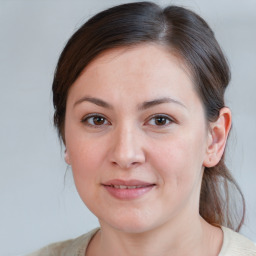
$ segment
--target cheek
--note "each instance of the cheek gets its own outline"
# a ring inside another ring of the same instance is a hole
[[[151,155],[152,165],[155,170],[159,173],[160,177],[162,183],[167,184],[168,190],[174,191],[178,191],[182,194],[184,192],[191,190],[192,187],[200,181],[200,177],[202,168],[202,154],[203,150],[199,147],[202,145],[198,139],[193,136],[178,136],[178,135],[173,138],[162,143],[161,146],[157,145],[153,146],[154,150]]]
[[[98,192],[98,187],[100,183],[100,175],[99,171],[100,167],[99,165],[100,161],[100,152],[96,150],[96,148],[92,146],[84,145],[81,141],[73,147],[71,149],[70,155],[72,163],[72,169],[74,182],[78,193],[80,197],[87,207],[93,212],[95,205],[95,200],[99,197]]]
[[[100,139],[99,141],[92,138],[85,137],[83,134],[79,134],[79,132],[71,133],[70,139],[67,135],[67,148],[72,168],[73,175],[76,186],[78,191],[81,196],[88,195],[88,193],[94,193],[93,189],[93,185],[100,183],[100,172],[99,174],[100,166],[102,165],[105,158],[105,149],[102,145],[102,141]]]

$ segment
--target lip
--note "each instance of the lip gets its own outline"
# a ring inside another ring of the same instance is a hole
[[[127,180],[113,179],[115,180],[110,180],[106,182],[102,183],[102,185],[106,190],[109,194],[115,198],[123,200],[130,200],[139,198],[152,190],[156,185],[157,184],[153,183],[146,182],[139,180]],[[138,188],[117,188],[113,186],[138,186]]]
[[[130,180],[124,180],[118,179],[114,179],[103,183],[103,185],[109,186],[113,185],[117,185],[132,186],[146,186],[154,184],[152,183],[146,182],[139,180],[134,180],[136,179]]]

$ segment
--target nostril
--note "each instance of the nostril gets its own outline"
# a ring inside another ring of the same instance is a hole
[[[120,168],[124,169],[128,169],[133,168],[140,164],[139,162],[132,162],[128,163],[130,162],[122,163],[114,161],[112,161],[112,165],[114,166],[118,166]]]
[[[130,145],[128,148],[127,144],[122,143],[122,144],[114,145],[113,149],[109,151],[109,159],[113,166],[119,166],[119,167],[124,169],[133,168],[145,162],[145,153],[138,143],[136,144],[135,142],[128,145]]]

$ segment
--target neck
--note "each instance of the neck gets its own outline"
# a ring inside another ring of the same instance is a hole
[[[208,255],[217,256],[221,248],[222,238],[222,234],[221,230],[212,226],[207,223],[199,216],[196,218],[191,216],[191,219],[189,218],[182,222],[176,221],[172,223],[166,223],[162,226],[140,233],[126,233],[105,225],[101,222],[101,231],[96,234],[89,247],[86,255],[91,255],[98,256],[105,255],[120,256],[118,255],[127,256],[154,256],[152,255],[165,256],[169,255],[178,256],[189,255],[193,256]]]

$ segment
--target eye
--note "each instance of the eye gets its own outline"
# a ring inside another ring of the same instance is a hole
[[[105,117],[97,114],[94,114],[86,116],[80,121],[83,123],[88,126],[91,126],[97,128],[105,125],[109,125],[110,124]]]
[[[174,122],[169,116],[163,115],[156,115],[152,117],[151,117],[147,123],[150,125],[157,126],[167,126],[173,122]]]

